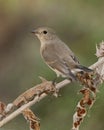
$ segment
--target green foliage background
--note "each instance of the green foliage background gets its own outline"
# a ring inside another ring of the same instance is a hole
[[[7,103],[11,102],[20,94],[29,88],[35,85],[40,82],[38,76],[42,76],[49,80],[55,79],[55,73],[47,67],[43,61],[40,56],[39,49],[40,45],[39,42],[30,32],[34,29],[40,26],[46,26],[54,28],[61,39],[67,43],[77,56],[83,65],[88,66],[92,64],[98,60],[95,55],[95,45],[103,40],[104,40],[104,1],[102,0],[54,0],[0,0],[0,100]],[[75,83],[67,86],[60,91],[61,97],[56,99],[53,97],[48,97],[35,105],[32,108],[36,114],[41,120],[41,130],[67,130],[71,129],[72,125],[72,119],[77,103],[82,96],[77,94],[77,93],[81,86]],[[97,100],[93,107],[88,113],[88,115],[81,126],[80,130],[103,130],[104,128],[104,95],[103,93],[104,89],[102,84],[100,91],[97,96]],[[21,115],[0,129],[1,130],[29,130],[28,125]]]

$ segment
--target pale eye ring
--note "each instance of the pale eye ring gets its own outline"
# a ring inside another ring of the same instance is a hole
[[[47,34],[47,31],[45,30],[44,29],[43,34]]]

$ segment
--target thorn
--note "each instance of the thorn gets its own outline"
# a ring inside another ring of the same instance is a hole
[[[38,77],[40,78],[42,82],[46,82],[47,80],[44,78],[40,76]]]

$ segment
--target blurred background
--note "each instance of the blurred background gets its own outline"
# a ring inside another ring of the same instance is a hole
[[[39,49],[40,47],[39,40],[30,33],[32,30],[40,26],[46,26],[54,28],[61,39],[66,42],[78,57],[80,61],[83,65],[88,66],[96,62],[97,60],[95,53],[95,45],[103,40],[104,40],[104,0],[63,0],[40,0],[0,0],[0,101],[3,101],[7,103],[11,102],[19,95],[26,90],[35,85],[41,82],[38,76],[42,76],[49,80],[55,79],[55,73],[49,69],[43,61],[40,56]],[[41,120],[41,130],[67,130],[71,129],[72,125],[72,119],[77,103],[81,97],[81,95],[76,93],[82,88],[79,84],[74,83],[63,88],[60,92],[61,96],[56,99],[50,96],[46,98],[32,107],[32,109]],[[96,130],[104,130],[104,89],[102,86],[97,96],[97,100],[93,107],[89,112],[82,125],[81,126],[80,130],[90,130],[94,128]],[[24,119],[22,115],[20,115],[2,128],[0,130],[29,130],[27,123]]]

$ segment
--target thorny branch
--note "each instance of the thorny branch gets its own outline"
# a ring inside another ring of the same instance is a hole
[[[44,98],[49,94],[52,94],[57,97],[57,92],[58,94],[59,89],[65,86],[71,82],[71,81],[66,79],[57,84],[53,84],[52,81],[48,81],[42,78],[41,77],[42,83],[35,86],[31,88],[22,94],[11,103],[7,105],[3,104],[5,103],[0,102],[0,127],[1,127],[8,122],[17,116],[22,113],[26,119],[27,120],[29,121],[30,127],[31,130],[40,130],[40,125],[39,120],[33,113],[29,108],[33,105],[38,102]],[[77,109],[73,117],[73,130],[79,130],[79,127],[84,118],[87,113],[87,110],[86,105],[90,108],[93,104],[95,101],[96,94],[99,84],[101,84],[103,82],[104,78],[104,42],[102,42],[99,46],[98,48],[96,45],[96,56],[99,58],[98,61],[94,64],[89,67],[95,71],[96,72],[92,75],[84,74],[84,76],[79,74],[77,76],[78,78],[84,86],[80,91],[83,95],[82,99],[78,102]],[[12,113],[10,112],[13,111]]]
[[[87,87],[85,87],[79,91],[83,94],[83,95],[82,99],[78,102],[77,107],[77,109],[73,117],[73,128],[71,129],[75,130],[79,130],[79,127],[87,113],[87,109],[90,109],[93,105],[96,100],[96,96],[99,85],[104,81],[104,60],[103,62],[104,58],[104,43],[102,42],[99,46],[98,48],[96,45],[96,55],[99,59],[98,58],[98,62],[91,66],[91,68],[94,67],[93,69],[94,69],[96,74],[94,76],[96,77],[92,77],[90,74],[86,74],[82,75],[78,74],[77,75],[82,84],[83,84]],[[100,63],[98,66],[97,64],[100,62]]]

